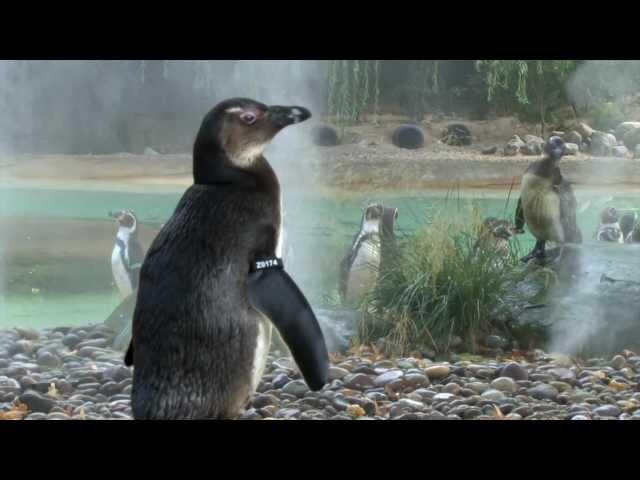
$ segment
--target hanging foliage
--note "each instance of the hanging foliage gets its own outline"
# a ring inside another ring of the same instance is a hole
[[[371,109],[370,101],[373,97],[373,107],[374,115],[378,114],[379,92],[379,61],[359,60],[331,60],[328,65],[329,107],[329,113],[339,125],[343,126],[348,123],[360,122],[364,113]]]

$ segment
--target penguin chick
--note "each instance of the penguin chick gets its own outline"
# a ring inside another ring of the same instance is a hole
[[[502,252],[506,253],[508,250],[508,241],[517,233],[515,227],[511,222],[493,217],[486,217],[480,226],[479,233],[479,237],[473,249],[476,250],[482,246],[491,246]]]
[[[570,184],[563,178],[558,164],[564,152],[564,141],[559,137],[553,136],[548,139],[544,147],[545,154],[542,159],[534,162],[528,167],[522,179],[521,186],[521,194],[516,208],[515,223],[517,230],[522,230],[525,223],[536,240],[536,244],[531,253],[521,259],[524,263],[533,258],[543,259],[545,255],[545,245],[547,241],[552,241],[560,244],[560,251],[555,261],[560,261],[566,243],[582,243],[582,236],[577,224],[576,216],[577,202]]]
[[[132,340],[125,356],[125,364],[134,366],[131,403],[134,419],[236,419],[255,391],[265,368],[271,337],[271,323],[278,328],[306,382],[312,390],[320,390],[327,382],[329,359],[322,332],[307,300],[284,269],[280,251],[282,217],[280,187],[275,173],[262,153],[273,137],[285,127],[305,120],[312,115],[307,109],[300,107],[269,106],[246,98],[234,98],[219,103],[204,117],[194,143],[193,156],[194,184],[185,191],[174,212],[154,240],[143,263],[133,321]]]

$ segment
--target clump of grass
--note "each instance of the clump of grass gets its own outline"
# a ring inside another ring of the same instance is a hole
[[[430,223],[401,240],[393,257],[380,272],[376,287],[362,302],[363,315],[357,342],[370,343],[384,337],[387,353],[400,355],[425,348],[441,353],[449,352],[456,336],[463,341],[463,347],[473,352],[483,335],[497,333],[509,334],[507,321],[511,316],[516,293],[514,286],[525,278],[526,272],[518,261],[520,253],[516,242],[503,249],[488,240],[482,229],[482,220],[476,208],[453,215],[449,212],[436,213]]]

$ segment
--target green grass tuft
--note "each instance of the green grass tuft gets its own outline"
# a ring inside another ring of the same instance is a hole
[[[380,272],[376,288],[365,297],[361,305],[363,314],[357,339],[358,343],[372,343],[381,338],[385,338],[385,346],[389,354],[403,355],[417,350],[426,349],[445,354],[461,339],[463,348],[473,352],[483,336],[487,334],[511,335],[509,322],[514,316],[514,308],[535,297],[531,290],[515,288],[527,276],[527,269],[518,261],[521,254],[517,241],[513,238],[506,248],[500,248],[483,233],[479,210],[472,208],[457,208],[457,213],[446,212],[436,213],[429,224],[400,239],[396,253]]]

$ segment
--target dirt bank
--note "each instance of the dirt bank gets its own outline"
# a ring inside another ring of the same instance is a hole
[[[399,149],[390,143],[390,134],[400,121],[397,117],[382,117],[377,125],[369,124],[348,128],[345,132],[345,144],[323,148],[306,145],[303,149],[318,149],[308,156],[308,172],[321,186],[343,190],[368,189],[408,189],[466,187],[487,188],[504,188],[518,181],[527,164],[537,158],[529,156],[506,157],[494,155],[482,155],[480,151],[488,146],[501,146],[514,133],[524,134],[533,130],[512,119],[500,119],[489,122],[460,122],[469,126],[474,136],[474,144],[467,147],[454,147],[443,144],[438,140],[442,126],[456,119],[438,122],[426,120],[422,126],[426,134],[426,147],[416,150]],[[0,159],[0,177],[6,184],[73,183],[83,186],[90,184],[98,188],[105,184],[117,184],[124,181],[129,185],[183,188],[191,183],[191,154],[172,155],[150,154],[135,155],[123,153],[106,155],[68,155],[6,156]],[[640,185],[640,160],[614,158],[599,158],[583,155],[564,157],[562,163],[563,171],[572,183],[594,186],[624,185],[631,186]],[[277,172],[284,176],[288,172]]]

